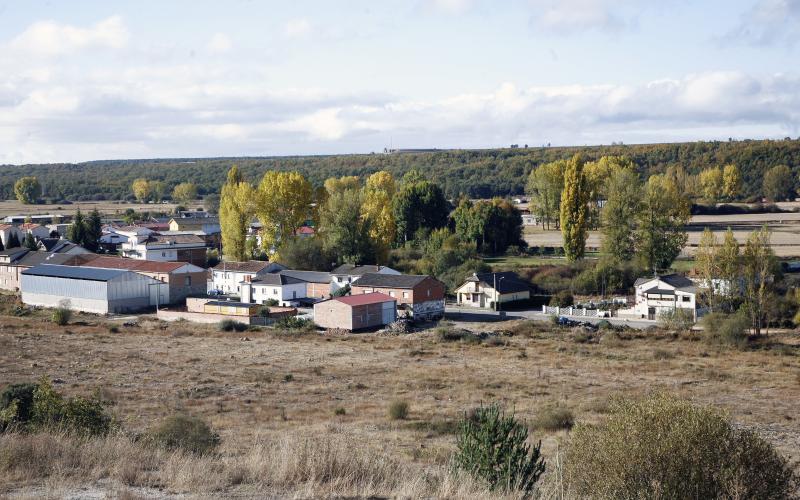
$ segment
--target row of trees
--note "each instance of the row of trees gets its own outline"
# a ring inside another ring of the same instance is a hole
[[[704,283],[701,289],[702,297],[712,312],[717,311],[733,312],[740,307],[746,314],[750,321],[752,332],[759,336],[766,320],[770,289],[774,281],[777,263],[770,242],[770,232],[765,227],[750,234],[742,251],[732,231],[728,229],[721,243],[711,230],[706,228],[701,238],[696,255],[696,268]]]
[[[130,186],[136,200],[140,203],[145,203],[150,201],[159,202],[163,200],[165,196],[167,188],[165,182],[158,180],[150,180],[146,178],[136,178]],[[170,198],[177,203],[188,203],[196,199],[198,195],[198,188],[193,182],[181,182],[174,187]]]
[[[623,157],[604,157],[595,162],[587,162],[578,154],[567,161],[559,161],[541,166],[530,175],[528,186],[532,206],[545,227],[558,216],[558,226],[563,234],[565,255],[570,262],[584,258],[588,231],[599,227],[603,233],[602,251],[617,263],[628,262],[638,257],[642,266],[648,269],[667,269],[686,243],[687,235],[684,228],[690,217],[690,202],[684,191],[679,190],[673,177],[669,175],[654,175],[643,185],[630,160]]]

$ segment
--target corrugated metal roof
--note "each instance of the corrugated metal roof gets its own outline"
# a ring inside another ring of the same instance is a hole
[[[239,308],[250,308],[255,306],[258,304],[245,303],[241,302],[229,301],[210,301],[205,303],[206,305],[219,306],[223,306]]]
[[[395,302],[396,300],[388,295],[378,292],[372,292],[370,293],[346,296],[333,299],[351,306],[355,306],[388,302]]]
[[[326,272],[309,271],[299,270],[282,270],[278,274],[289,276],[305,282],[316,283],[330,283],[331,279],[331,274]]]
[[[26,270],[21,273],[24,275],[39,276],[57,278],[62,278],[95,281],[108,281],[126,273],[131,272],[126,270],[108,269],[45,264],[41,264]]]
[[[368,273],[363,275],[351,284],[355,287],[381,287],[388,288],[411,289],[429,277],[428,275],[393,275],[372,273]]]

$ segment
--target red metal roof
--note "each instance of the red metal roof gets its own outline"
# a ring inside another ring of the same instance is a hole
[[[372,292],[370,293],[340,297],[333,299],[351,306],[355,306],[380,303],[397,300],[383,293],[377,292]]]
[[[112,269],[122,269],[141,272],[170,273],[186,265],[186,262],[163,262],[143,260],[139,260],[105,256],[97,256],[91,254],[84,256],[76,256],[76,258],[65,263],[67,265]]]
[[[315,230],[312,228],[308,226],[302,226],[297,229],[295,234],[298,235],[302,235],[304,234],[311,235],[315,234]]]

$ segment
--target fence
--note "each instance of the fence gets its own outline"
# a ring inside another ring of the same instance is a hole
[[[592,309],[572,307],[563,307],[542,305],[542,314],[561,316],[562,315],[580,317],[605,317],[610,316],[610,312],[598,309]]]

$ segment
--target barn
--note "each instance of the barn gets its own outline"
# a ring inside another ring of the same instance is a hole
[[[75,310],[99,314],[135,312],[156,305],[158,293],[168,293],[160,288],[170,286],[145,275],[126,270],[44,264],[22,271],[20,289],[23,303],[34,306],[51,307],[63,306]]]

